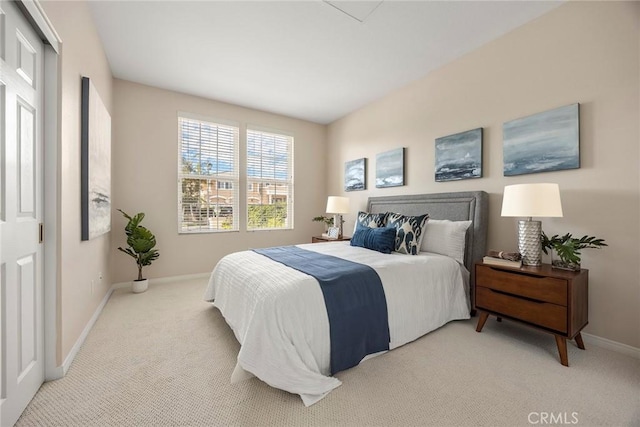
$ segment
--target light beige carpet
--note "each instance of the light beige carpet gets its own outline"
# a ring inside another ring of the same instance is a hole
[[[584,352],[569,344],[569,369],[560,365],[553,336],[508,322],[498,323],[491,317],[482,333],[475,333],[475,320],[454,322],[414,342],[337,375],[344,384],[312,407],[305,408],[299,397],[270,387],[255,378],[239,384],[229,384],[239,346],[217,309],[201,300],[207,280],[192,280],[183,282],[152,285],[145,294],[133,294],[123,288],[114,293],[65,377],[43,385],[18,422],[18,426],[323,426],[331,425],[386,426],[506,426],[549,425],[553,415],[554,424],[640,426],[640,361],[589,344]]]

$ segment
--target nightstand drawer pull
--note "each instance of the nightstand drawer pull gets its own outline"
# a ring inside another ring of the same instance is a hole
[[[498,290],[492,289],[490,289],[490,291],[498,294],[506,295],[510,297],[511,297],[528,301],[539,304],[546,304],[544,303],[546,302],[535,299],[519,295],[515,295],[510,293]]]
[[[509,273],[512,274],[523,276],[534,279],[543,279],[547,278],[545,276],[541,276],[528,272],[523,272],[515,270],[510,270]],[[497,271],[504,271],[497,268],[492,267],[488,267],[492,270]]]

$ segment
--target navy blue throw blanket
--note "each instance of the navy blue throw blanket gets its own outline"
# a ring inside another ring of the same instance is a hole
[[[320,285],[324,298],[330,325],[331,363],[331,374],[350,368],[358,364],[366,355],[389,349],[390,338],[386,300],[381,281],[376,271],[368,266],[328,255],[302,249],[294,246],[254,249],[255,252],[316,278]]]

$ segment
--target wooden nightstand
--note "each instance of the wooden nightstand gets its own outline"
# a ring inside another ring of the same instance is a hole
[[[337,241],[350,241],[351,237],[345,236],[341,238],[335,238],[331,239],[326,237],[318,236],[313,236],[312,239],[312,243],[332,242]]]
[[[588,323],[588,269],[575,272],[553,269],[547,264],[537,267],[524,267],[517,269],[480,263],[475,264],[475,307],[480,313],[476,331],[480,333],[490,313],[497,316],[499,322],[502,317],[509,319],[516,320],[550,333],[555,337],[562,365],[568,366],[566,339],[575,339],[578,348],[585,349],[580,332]]]

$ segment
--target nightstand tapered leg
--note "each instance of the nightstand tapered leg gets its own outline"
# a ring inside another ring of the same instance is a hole
[[[585,350],[585,348],[584,343],[582,338],[581,333],[578,333],[575,338],[576,343],[579,349]]]
[[[566,338],[558,335],[555,335],[555,337],[560,357],[561,364],[568,367],[568,359],[566,342]]]
[[[479,317],[477,326],[476,330],[477,332],[481,332],[482,328],[483,328],[485,323],[487,319],[489,314],[486,312],[481,312]]]

